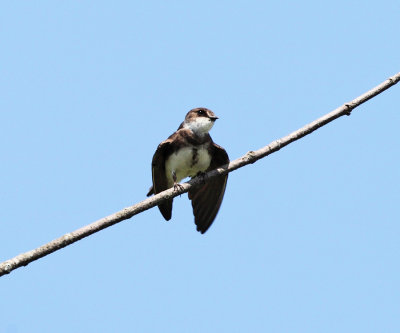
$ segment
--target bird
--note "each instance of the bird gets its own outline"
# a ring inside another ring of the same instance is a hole
[[[151,165],[152,171],[152,184],[147,195],[157,194],[172,187],[176,190],[181,186],[179,182],[183,179],[189,177],[203,176],[207,172],[229,163],[229,158],[225,149],[213,142],[209,132],[218,118],[213,111],[203,107],[199,107],[191,110],[186,114],[185,118],[176,131],[165,140],[159,144],[153,156]],[[188,193],[189,200],[191,200],[196,228],[201,234],[205,233],[214,221],[222,202],[227,184],[228,174],[217,176],[207,182],[203,181],[200,185],[191,188]],[[173,198],[158,205],[160,211],[165,220],[170,221],[172,214]]]

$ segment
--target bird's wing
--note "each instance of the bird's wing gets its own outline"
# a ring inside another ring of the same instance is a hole
[[[152,173],[153,187],[149,191],[148,195],[157,194],[169,188],[167,179],[165,171],[165,162],[166,156],[171,148],[170,140],[167,140],[160,143],[153,157],[152,162]],[[172,206],[173,200],[171,199],[158,205],[160,211],[163,216],[167,221],[171,219],[172,211]]]
[[[218,176],[204,184],[189,191],[188,195],[190,200],[192,201],[193,213],[195,217],[195,223],[197,227],[197,231],[201,232],[202,234],[206,232],[211,225],[215,218],[221,205],[225,190],[228,176],[228,174],[224,175]],[[212,159],[209,168],[205,171],[207,172],[229,163],[229,159],[228,155],[224,149],[215,143],[212,143],[211,150]]]

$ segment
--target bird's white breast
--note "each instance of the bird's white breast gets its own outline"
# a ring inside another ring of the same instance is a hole
[[[171,155],[169,157],[166,162],[166,176],[168,180],[170,186],[172,186],[174,182],[172,177],[172,173],[175,172],[176,176],[178,182],[187,177],[192,177],[196,176],[200,172],[204,172],[209,166],[211,161],[211,157],[208,152],[207,147],[203,146],[193,146],[181,148]]]

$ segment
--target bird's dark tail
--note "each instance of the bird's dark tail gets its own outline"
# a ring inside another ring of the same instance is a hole
[[[152,185],[149,189],[148,193],[147,194],[148,197],[154,194],[153,186]]]

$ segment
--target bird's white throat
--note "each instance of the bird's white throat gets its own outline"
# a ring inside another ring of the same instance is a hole
[[[214,124],[214,123],[210,118],[206,117],[198,117],[193,120],[189,122],[185,122],[183,126],[184,128],[188,128],[196,134],[200,136],[202,136],[206,134],[210,131]]]

